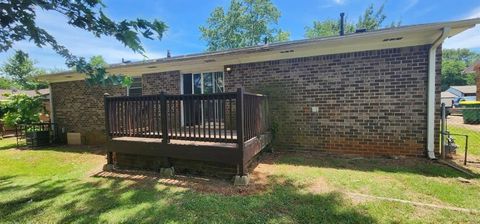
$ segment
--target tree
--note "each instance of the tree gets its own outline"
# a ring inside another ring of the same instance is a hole
[[[377,11],[374,11],[374,5],[372,4],[364,11],[363,16],[360,16],[356,25],[356,28],[359,29],[374,30],[379,29],[386,18],[386,16],[383,11],[384,9],[384,4],[383,4],[379,7]]]
[[[35,68],[33,60],[30,59],[28,54],[21,51],[16,51],[14,55],[10,58],[8,60],[0,69],[0,70],[7,79],[10,80],[18,86],[23,89],[32,89],[45,88],[47,84],[39,82],[35,80],[38,75],[43,73],[42,71],[36,68]]]
[[[464,74],[463,71],[478,59],[480,58],[480,54],[478,54],[468,49],[442,49],[442,62],[441,85],[442,91],[447,89],[453,85],[475,85],[475,74]]]
[[[87,73],[91,75],[86,79],[86,83],[91,86],[94,85],[103,85],[101,86],[115,85],[130,86],[133,80],[130,76],[116,75],[108,75],[108,78],[106,78],[108,64],[105,61],[102,56],[98,55],[96,56],[92,56],[88,62],[85,61],[83,67],[92,70]]]
[[[4,114],[2,120],[7,126],[14,126],[18,124],[26,124],[39,122],[39,114],[44,110],[42,103],[41,97],[38,96],[30,97],[24,94],[17,94],[9,96],[7,101],[1,103],[1,110]]]
[[[383,11],[384,9],[384,3],[375,11],[375,7],[372,3],[364,12],[362,16],[360,16],[356,24],[354,24],[345,19],[345,33],[353,33],[356,29],[360,29],[373,30],[382,28],[384,22],[387,17]],[[315,38],[327,36],[331,36],[338,35],[340,30],[340,21],[329,19],[323,21],[314,21],[312,27],[305,27],[305,37],[310,38]],[[384,27],[395,27],[400,26],[401,22],[400,21],[394,22],[389,25]]]
[[[339,34],[340,28],[340,21],[329,19],[328,20],[322,21],[314,21],[312,27],[306,27],[306,31],[305,36],[308,38],[315,38],[327,36],[334,36]],[[345,26],[345,33],[351,33],[355,31],[355,27],[350,23],[346,23]]]
[[[96,37],[109,36],[114,37],[126,46],[136,52],[143,54],[145,50],[141,44],[140,37],[151,39],[155,38],[160,39],[167,27],[165,23],[155,20],[151,22],[143,19],[129,20],[125,20],[118,22],[111,20],[103,11],[105,7],[101,0],[77,0],[73,1],[59,0],[11,0],[7,1],[0,1],[0,7],[1,11],[0,16],[0,52],[6,51],[12,48],[13,44],[19,41],[26,40],[32,41],[39,47],[44,47],[49,46],[58,54],[65,58],[67,66],[75,68],[78,72],[86,74],[88,78],[93,82],[101,80],[105,83],[112,84],[114,80],[105,81],[105,79],[122,79],[123,75],[112,76],[108,75],[104,69],[94,68],[87,63],[84,58],[72,55],[68,49],[56,41],[55,37],[42,28],[37,25],[35,20],[37,11],[53,11],[64,15],[68,20],[68,24],[73,26],[93,33]],[[102,76],[102,80],[97,78]]]
[[[90,59],[89,63],[90,65],[95,67],[96,66],[104,67],[108,66],[108,65],[104,59],[101,55],[95,55],[97,56],[92,56]]]
[[[480,59],[480,54],[474,52],[468,49],[443,49],[442,52],[442,59],[444,60],[448,60],[463,61],[466,65],[467,67],[477,60]]]
[[[288,41],[290,38],[290,33],[282,30],[280,28],[277,33],[273,36],[272,42],[281,42]]]
[[[226,13],[222,7],[215,8],[207,20],[206,25],[199,28],[202,34],[201,38],[207,41],[208,51],[224,50],[257,45],[264,42],[266,38],[270,42],[277,41],[283,41],[288,40],[289,33],[271,27],[277,25],[280,13],[270,0],[232,0]]]
[[[463,70],[466,68],[466,64],[462,61],[456,60],[446,60],[442,62],[441,84],[442,91],[443,91],[449,88],[450,86],[455,85],[468,85],[466,77],[462,74]]]
[[[14,88],[19,89],[22,87],[20,86],[11,80],[5,77],[0,77],[0,89],[9,89]]]

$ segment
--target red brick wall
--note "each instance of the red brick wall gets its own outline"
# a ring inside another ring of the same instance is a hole
[[[339,54],[245,64],[227,65],[233,70],[225,75],[226,91],[233,91],[243,85],[247,91],[266,93],[270,96],[270,107],[274,121],[278,126],[275,145],[278,150],[309,150],[330,153],[372,155],[391,155],[424,156],[426,147],[426,125],[428,57],[429,45],[396,49],[391,49]],[[440,66],[437,66],[438,87],[440,77]],[[319,113],[312,113],[312,107],[319,107]],[[437,99],[440,99],[438,88]]]
[[[168,72],[162,72],[158,73],[146,74],[142,75],[142,84],[143,88],[142,91],[143,95],[159,94],[163,91],[168,94],[180,94],[181,92],[180,84],[181,76],[180,71],[170,71]]]
[[[247,91],[266,93],[270,96],[272,116],[278,127],[275,143],[277,150],[309,150],[329,153],[373,155],[394,155],[423,156],[426,148],[426,100],[429,46],[423,46],[349,53],[264,62],[230,65],[232,72],[224,74],[226,91],[235,91],[237,87],[244,86]],[[127,92],[122,87],[111,87],[107,88],[86,86],[84,81],[52,83],[52,91],[56,122],[68,131],[101,133],[104,129],[103,92],[108,92],[113,95],[123,95]],[[170,94],[180,94],[180,71],[143,74],[143,95],[157,94],[163,91]],[[441,47],[437,56],[437,105],[440,100],[440,79]],[[319,113],[311,113],[312,106],[319,106]]]
[[[104,93],[108,93],[115,96],[120,95],[126,95],[126,89],[119,86],[109,87],[93,86],[89,86],[83,81],[73,81],[69,82],[53,83],[51,84],[53,111],[54,109],[54,120],[57,124],[59,128],[64,128],[66,132],[77,132],[81,133],[86,144],[99,144],[105,142],[105,136],[104,99]]]

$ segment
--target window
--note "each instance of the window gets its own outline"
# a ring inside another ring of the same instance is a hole
[[[142,78],[140,77],[134,77],[132,81],[131,87],[127,88],[127,96],[141,96],[142,94]]]
[[[183,94],[202,94],[219,93],[224,92],[224,72],[206,72],[204,73],[183,74]]]

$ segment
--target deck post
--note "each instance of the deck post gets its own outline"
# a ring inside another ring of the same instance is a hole
[[[162,91],[160,95],[160,101],[161,119],[162,138],[162,142],[164,143],[168,143],[170,142],[168,134],[168,130],[167,113],[167,102],[165,93]]]
[[[109,124],[110,114],[108,103],[108,99],[109,95],[108,93],[104,93],[104,101],[105,121],[105,132],[107,141],[110,141],[111,139],[110,128]],[[113,169],[113,163],[114,165],[113,158],[113,152],[109,151],[107,151],[107,164],[105,164],[103,170],[108,171],[114,170]]]
[[[237,89],[236,102],[236,114],[237,138],[237,142],[238,152],[237,156],[238,166],[238,174],[243,177],[246,173],[243,155],[244,143],[244,126],[245,128],[244,119],[244,91],[243,87]]]
[[[110,140],[111,136],[110,134],[109,121],[110,116],[109,114],[108,99],[109,95],[108,93],[104,93],[104,103],[105,121],[105,132],[107,140]]]

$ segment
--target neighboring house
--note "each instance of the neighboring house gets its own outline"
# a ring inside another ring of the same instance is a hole
[[[444,103],[446,107],[452,107],[453,103],[452,103],[456,98],[457,100],[458,96],[450,92],[446,91],[442,92],[441,93],[441,103]]]
[[[469,85],[467,86],[450,86],[450,88],[445,91],[448,92],[449,92],[455,95],[456,97],[461,98],[468,98],[471,100],[475,100],[476,97],[477,87],[476,85]]]
[[[471,65],[465,69],[464,69],[463,73],[467,74],[470,73],[477,73],[477,75],[480,70],[480,59],[476,61]]]
[[[106,129],[112,139],[107,145],[108,163],[122,167],[153,168],[175,166],[176,171],[186,163],[178,160],[198,160],[229,164],[229,168],[243,175],[252,157],[269,142],[268,137],[264,138],[269,122],[263,123],[267,116],[275,128],[275,150],[293,150],[321,152],[331,154],[353,154],[365,156],[407,156],[422,157],[428,155],[432,158],[438,138],[440,93],[441,45],[445,37],[453,36],[478,24],[480,19],[458,21],[407,26],[323,38],[293,41],[215,52],[210,52],[123,64],[111,64],[108,70],[113,74],[125,74],[135,77],[138,84],[135,91],[129,91],[119,86],[111,87],[87,86],[84,80],[85,76],[74,72],[65,72],[44,76],[43,80],[50,82],[53,104],[53,120],[67,131],[82,133],[88,143],[97,143]],[[244,88],[247,92],[267,94],[269,114],[263,114],[264,99],[261,95],[243,94],[237,88]],[[214,126],[212,137],[206,137],[213,131],[205,131],[206,124]],[[145,96],[125,96],[130,92],[140,92]],[[104,106],[104,93],[119,97],[110,97]],[[105,113],[109,117],[105,126]],[[160,96],[161,91],[169,95]]]
[[[43,102],[43,106],[45,110],[45,112],[40,114],[40,118],[41,122],[50,122],[51,107],[50,102],[50,89],[28,90],[6,89],[0,89],[0,101],[7,101],[9,95],[20,94],[25,94],[30,97],[35,96],[41,96]]]

